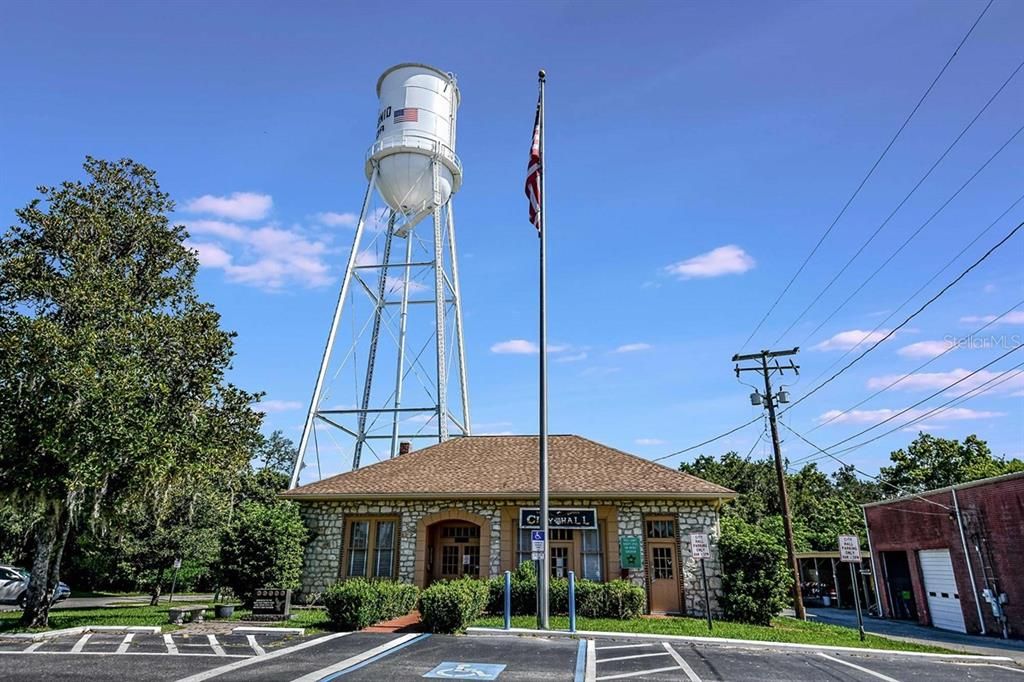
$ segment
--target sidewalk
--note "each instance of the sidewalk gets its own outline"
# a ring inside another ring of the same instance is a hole
[[[865,632],[907,641],[944,647],[958,651],[991,656],[1009,656],[1019,663],[1024,664],[1024,640],[1003,640],[995,637],[964,634],[921,625],[905,621],[872,618],[865,616],[864,621]],[[836,608],[807,608],[808,618],[823,623],[842,626],[857,629],[856,611]]]

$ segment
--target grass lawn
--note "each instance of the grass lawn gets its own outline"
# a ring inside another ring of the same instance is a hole
[[[172,606],[165,603],[155,607],[145,606],[116,606],[112,607],[55,609],[50,611],[49,629],[59,629],[82,626],[160,626],[164,632],[176,630],[179,626],[168,623],[168,609]],[[279,627],[303,627],[315,632],[329,629],[326,613],[323,609],[293,609],[293,618],[287,621],[258,622],[258,626]],[[19,624],[21,610],[0,612],[0,633],[9,632],[23,632],[28,630]],[[232,617],[233,621],[240,621],[252,614],[250,610],[236,609]],[[207,613],[207,618],[211,620],[214,614],[212,608]]]
[[[773,620],[773,625],[768,627],[721,621],[715,621],[713,632],[709,633],[706,622],[702,619],[678,617],[642,618],[631,620],[577,618],[577,629],[584,630],[706,637],[709,636],[748,640],[795,643],[940,653],[956,653],[944,648],[916,644],[890,639],[869,633],[862,643],[856,630],[839,626],[779,617]],[[518,628],[536,628],[536,616],[514,616],[511,625]],[[503,628],[503,617],[497,616],[478,619],[473,625],[479,627]],[[552,616],[549,621],[553,630],[568,630],[568,618],[564,616]]]

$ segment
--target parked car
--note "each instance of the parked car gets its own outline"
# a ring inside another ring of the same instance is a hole
[[[0,604],[15,604],[23,608],[25,606],[30,578],[30,573],[27,569],[9,566],[0,566]],[[54,591],[51,603],[56,603],[65,599],[70,595],[70,589],[68,585],[60,581]]]

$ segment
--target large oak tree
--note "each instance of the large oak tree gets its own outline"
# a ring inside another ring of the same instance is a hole
[[[161,190],[152,171],[128,159],[111,162],[88,157],[84,165],[87,179],[38,188],[39,195],[16,213],[19,222],[0,236],[0,501],[33,522],[31,541],[34,557],[25,626],[43,626],[47,624],[50,592],[59,578],[62,555],[72,524],[99,519],[130,499],[155,510],[178,508],[160,503],[160,494],[186,480],[191,466],[234,466],[245,461],[260,420],[247,406],[255,397],[224,383],[232,354],[232,333],[222,330],[214,307],[199,300],[193,285],[199,262],[185,245],[186,229],[167,220],[174,207],[169,195]]]

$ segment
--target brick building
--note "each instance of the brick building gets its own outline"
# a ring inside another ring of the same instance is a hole
[[[288,491],[283,497],[296,501],[311,535],[305,553],[301,590],[307,594],[319,592],[335,581],[356,576],[394,578],[424,586],[437,579],[496,576],[531,558],[531,529],[538,527],[538,439],[534,436],[475,436],[454,439]],[[690,557],[689,533],[708,533],[713,557],[706,561],[712,613],[717,613],[721,582],[716,540],[719,532],[719,507],[737,494],[728,489],[572,434],[549,437],[549,484],[550,506],[549,571],[553,577],[565,577],[570,569],[579,577],[602,581],[625,577],[646,588],[650,612],[704,614],[705,606],[698,562]],[[622,568],[620,547],[640,546],[637,568]]]
[[[1020,638],[1024,635],[1024,473],[1016,473],[925,492],[921,495],[865,505],[869,544],[875,569],[874,579],[884,615],[957,631]]]

